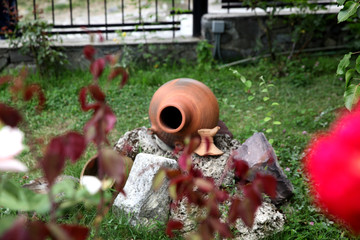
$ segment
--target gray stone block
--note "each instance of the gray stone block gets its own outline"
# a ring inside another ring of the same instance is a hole
[[[170,202],[171,200],[168,193],[168,187],[169,181],[166,179],[158,191],[153,190],[152,185],[154,177],[161,167],[174,169],[178,168],[177,161],[171,159],[149,154],[139,153],[137,155],[127,181],[124,188],[125,196],[123,194],[119,194],[115,200],[113,206],[113,212],[116,214],[125,214],[131,216],[130,223],[134,225],[139,224],[148,224],[154,221],[159,221],[166,222],[169,216],[170,208]]]
[[[221,38],[220,42],[222,59],[232,60],[244,58],[248,58],[266,53],[269,53],[268,40],[266,30],[266,25],[269,20],[269,16],[262,11],[258,11],[255,17],[254,12],[244,13],[211,13],[203,15],[201,22],[202,37],[215,46],[215,35],[212,31],[212,21],[221,20],[225,22],[225,32],[221,34]],[[333,47],[333,49],[348,43],[347,36],[352,34],[347,30],[343,30],[347,23],[336,24],[336,13],[318,13],[319,18],[323,19],[326,28],[321,37],[314,37],[310,43],[306,43],[306,40],[300,38],[296,45],[296,50],[302,50],[303,45],[308,49],[312,48]],[[271,36],[273,48],[276,49],[276,53],[290,51],[293,46],[292,35],[294,32],[294,27],[303,20],[301,16],[296,17],[289,12],[286,14],[282,14],[277,16],[272,19],[272,30],[269,32]],[[295,25],[288,24],[291,18]],[[333,40],[330,43],[328,40],[329,38]]]
[[[273,201],[274,204],[280,204],[287,199],[292,196],[294,191],[293,187],[291,183],[287,178],[284,172],[277,161],[277,157],[272,147],[268,141],[263,133],[255,133],[253,136],[246,140],[244,144],[239,148],[235,152],[235,158],[240,159],[247,161],[250,167],[253,171],[253,173],[249,180],[254,177],[255,173],[259,172],[272,175],[276,178],[277,184],[277,197]]]

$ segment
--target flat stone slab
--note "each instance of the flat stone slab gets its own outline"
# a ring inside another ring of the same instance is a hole
[[[168,193],[168,188],[169,182],[166,178],[159,190],[154,191],[152,187],[154,177],[161,167],[175,169],[179,168],[176,160],[150,154],[142,153],[137,154],[137,155],[127,181],[124,187],[125,197],[123,194],[119,194],[115,200],[113,206],[113,212],[118,215],[123,214],[130,215],[130,223],[133,225],[150,223],[155,220],[158,221],[166,222],[168,219],[170,211],[170,197]]]

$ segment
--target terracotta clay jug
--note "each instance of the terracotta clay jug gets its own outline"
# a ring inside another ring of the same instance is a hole
[[[199,129],[210,129],[217,126],[219,118],[219,108],[217,100],[215,96],[209,88],[204,84],[194,79],[182,78],[178,78],[170,81],[161,86],[154,94],[150,103],[149,112],[149,116],[151,124],[150,130],[158,136],[163,142],[172,147],[178,144],[182,146],[184,138],[188,136],[196,136]]]

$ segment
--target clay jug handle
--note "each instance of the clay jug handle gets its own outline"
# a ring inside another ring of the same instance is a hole
[[[152,135],[157,133],[157,131],[155,127],[149,127],[151,128],[147,128],[149,129],[147,130],[149,134],[151,134]]]

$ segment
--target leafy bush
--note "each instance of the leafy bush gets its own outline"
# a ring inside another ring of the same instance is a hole
[[[36,66],[41,75],[49,75],[53,73],[58,73],[62,70],[61,67],[64,67],[68,62],[65,55],[60,48],[56,48],[51,44],[55,40],[59,40],[56,36],[55,38],[48,32],[51,32],[52,26],[46,22],[40,19],[29,21],[22,21],[18,22],[15,28],[14,32],[8,34],[10,47],[15,48],[19,48],[20,52],[25,55],[30,55],[34,57]]]

